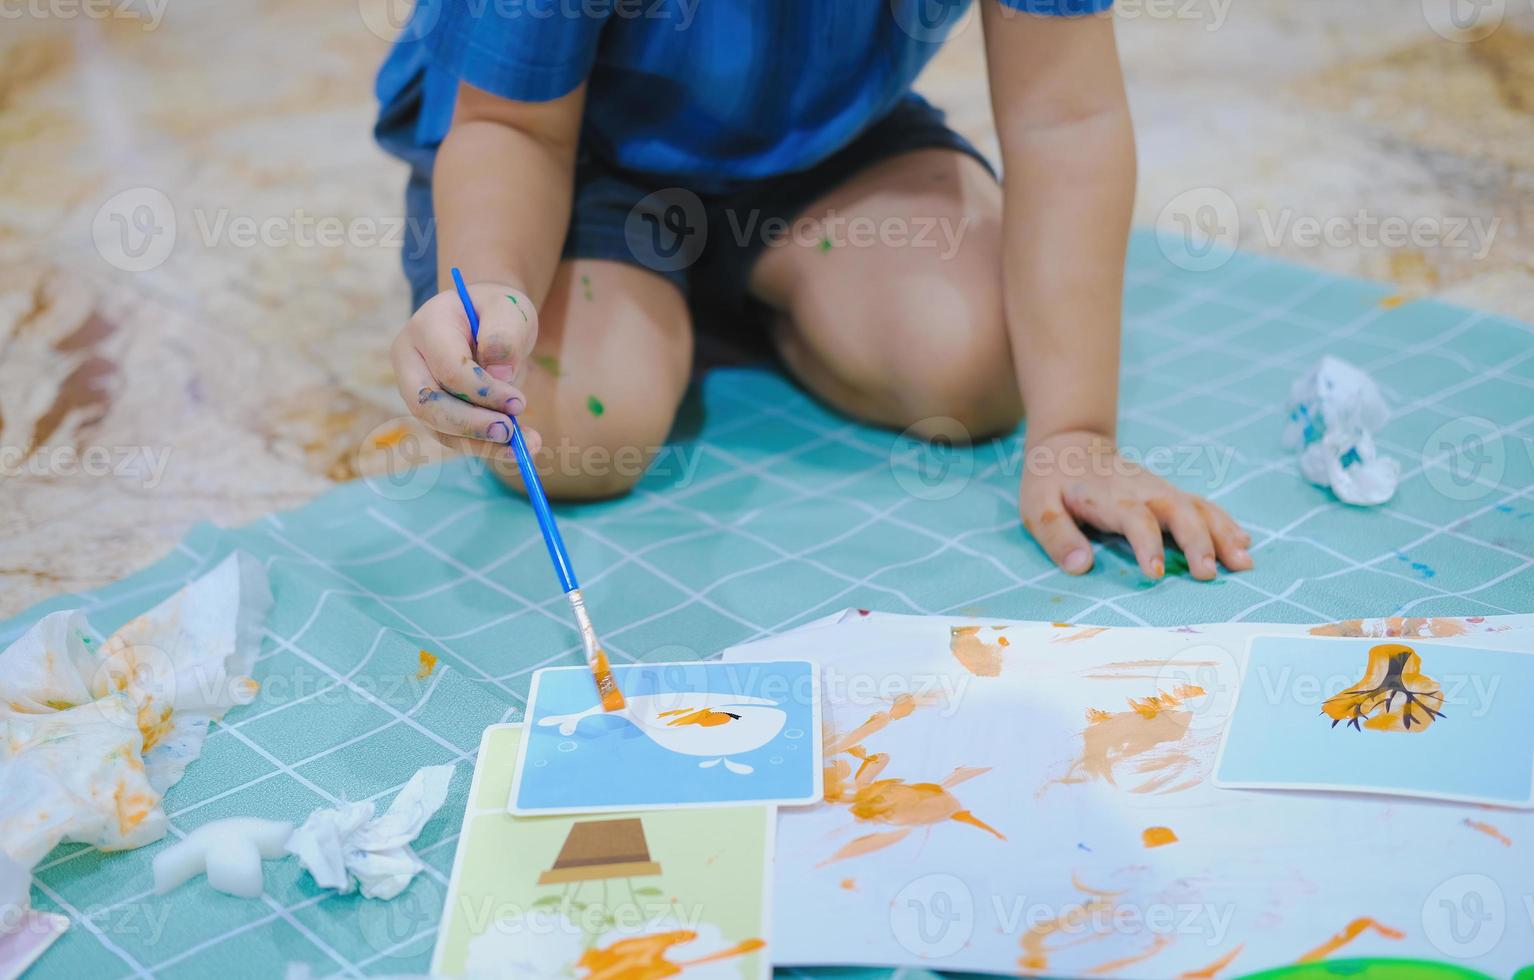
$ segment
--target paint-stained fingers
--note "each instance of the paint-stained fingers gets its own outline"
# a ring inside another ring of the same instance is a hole
[[[1217,573],[1215,545],[1204,515],[1194,505],[1191,497],[1177,496],[1151,498],[1146,504],[1160,523],[1169,531],[1186,558],[1190,574],[1196,579],[1206,581],[1214,579]]]
[[[1093,555],[1090,543],[1057,497],[1050,497],[1040,506],[1026,501],[1022,519],[1025,527],[1054,562],[1070,575],[1080,575],[1090,570],[1093,564]]]
[[[499,444],[481,439],[448,435],[433,431],[432,435],[447,449],[488,459],[515,463],[515,454],[510,444]],[[536,431],[523,427],[523,435],[531,454],[536,454],[542,446],[541,436]]]
[[[439,334],[431,337],[416,336],[414,347],[439,386],[458,398],[507,415],[521,414],[526,404],[526,398],[521,390],[509,382],[492,376],[489,371],[473,361],[468,348],[459,338]]]
[[[1217,505],[1197,497],[1192,499],[1195,506],[1203,516],[1213,538],[1218,556],[1222,564],[1232,571],[1243,571],[1253,568],[1253,561],[1249,552],[1251,537],[1230,515]]]
[[[1151,579],[1161,579],[1165,573],[1165,558],[1161,523],[1144,503],[1133,499],[1123,499],[1107,506],[1104,517],[1108,524],[1107,529],[1123,534],[1130,544],[1142,572]]]
[[[493,378],[509,383],[519,377],[536,342],[539,331],[538,313],[530,298],[519,290],[487,283],[480,283],[469,287],[480,319],[480,326],[476,347],[476,359]]]
[[[466,402],[454,397],[438,385],[427,364],[414,347],[408,341],[395,344],[392,352],[397,385],[406,404],[414,415],[435,431],[444,435],[479,440],[505,448],[511,437],[511,421],[508,415]],[[524,438],[531,443],[536,434],[524,428]]]

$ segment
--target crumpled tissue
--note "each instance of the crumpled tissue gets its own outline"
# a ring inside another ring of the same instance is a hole
[[[392,899],[403,891],[424,865],[409,846],[445,801],[454,768],[453,764],[421,768],[399,792],[384,814],[375,818],[374,804],[368,800],[315,811],[290,837],[287,847],[320,886],[347,893],[358,883],[364,898]]]
[[[1329,355],[1292,385],[1289,402],[1289,419],[1284,434],[1284,445],[1300,450],[1299,463],[1302,474],[1312,483],[1331,488],[1337,498],[1347,504],[1378,505],[1391,499],[1399,482],[1399,466],[1396,460],[1379,456],[1373,436],[1388,420],[1389,410],[1376,383],[1358,367]]]
[[[0,914],[26,908],[31,869],[60,842],[81,842],[106,850],[134,849],[161,839],[168,829],[161,796],[199,755],[210,724],[234,706],[252,701],[258,688],[250,676],[271,598],[263,565],[250,555],[236,553],[199,579],[102,641],[80,609],[47,614],[0,655],[0,858],[22,869],[21,884],[0,894]]]

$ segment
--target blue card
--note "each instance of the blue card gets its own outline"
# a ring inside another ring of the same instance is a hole
[[[566,813],[747,803],[804,804],[819,802],[822,792],[821,716],[818,667],[807,661],[701,662],[613,666],[613,674],[627,702],[623,712],[603,712],[590,671],[586,667],[541,669],[533,676],[527,721],[507,809],[514,813]]]
[[[1534,653],[1481,649],[1428,641],[1266,636],[1252,639],[1234,709],[1227,725],[1212,782],[1221,787],[1377,793],[1534,808]]]

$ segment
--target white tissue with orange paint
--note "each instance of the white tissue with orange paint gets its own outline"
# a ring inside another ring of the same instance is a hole
[[[29,871],[60,842],[81,842],[107,850],[134,849],[162,838],[167,828],[161,796],[199,755],[210,723],[256,695],[256,684],[250,677],[271,597],[263,567],[252,556],[236,553],[199,579],[101,641],[80,609],[48,614],[0,655],[0,856]],[[26,905],[26,887],[19,894],[0,894],[0,908]]]

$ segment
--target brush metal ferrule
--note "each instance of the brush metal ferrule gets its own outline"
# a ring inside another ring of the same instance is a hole
[[[601,650],[592,622],[586,608],[580,588],[575,588],[566,593],[585,649],[588,662],[594,661]]]

